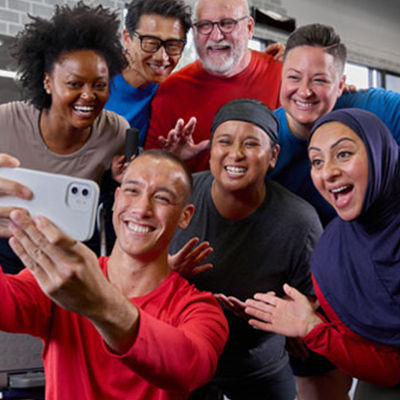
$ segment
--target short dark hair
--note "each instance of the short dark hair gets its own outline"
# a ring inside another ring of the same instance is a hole
[[[306,46],[319,47],[323,48],[326,53],[330,54],[334,57],[335,61],[340,69],[341,73],[343,73],[345,62],[346,62],[347,54],[346,46],[341,42],[341,38],[335,31],[333,27],[317,23],[314,24],[304,25],[295,30],[288,38],[284,55],[284,61],[290,50],[300,46]]]
[[[174,18],[178,19],[181,23],[184,30],[186,41],[186,36],[191,26],[191,7],[182,0],[134,0],[125,5],[127,12],[125,19],[125,28],[131,33],[135,31],[138,27],[141,15],[159,15],[163,17]]]
[[[160,149],[150,149],[152,150],[147,150],[139,154],[136,159],[143,156],[148,156],[159,159],[165,159],[171,161],[179,166],[183,171],[186,177],[188,185],[188,192],[185,201],[187,204],[189,201],[192,193],[193,187],[193,179],[192,175],[190,171],[184,162],[177,156],[167,151]]]
[[[44,91],[43,84],[44,72],[50,73],[55,63],[62,53],[83,50],[92,50],[104,58],[107,64],[110,77],[114,76],[127,66],[127,62],[123,54],[123,49],[120,38],[118,14],[100,5],[96,7],[89,7],[80,1],[73,8],[67,5],[55,7],[55,11],[50,20],[28,15],[32,19],[16,37],[11,48],[11,54],[16,61],[19,78],[26,98],[38,109],[49,108],[51,104],[51,96]]]

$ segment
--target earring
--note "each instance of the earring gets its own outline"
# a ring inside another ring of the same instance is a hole
[[[43,83],[43,87],[45,91],[48,95],[50,95],[50,91],[47,85],[45,84],[47,83]]]

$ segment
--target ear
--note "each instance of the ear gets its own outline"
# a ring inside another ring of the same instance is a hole
[[[117,202],[118,197],[120,192],[120,187],[117,187],[114,194],[114,200],[112,208],[113,212],[114,210],[115,206]]]
[[[126,49],[130,44],[132,40],[132,38],[130,34],[127,29],[124,29],[122,34],[123,42]]]
[[[248,27],[248,39],[251,40],[253,36],[254,32],[254,28],[255,22],[253,18],[253,17],[250,16],[248,19],[247,25]]]
[[[195,208],[193,204],[189,204],[185,205],[181,213],[181,215],[178,223],[178,227],[181,229],[186,229],[189,224],[192,217],[194,213],[194,210]]]
[[[49,73],[45,72],[43,75],[43,86],[46,93],[50,95],[51,93],[51,81]]]
[[[338,97],[342,95],[346,82],[346,75],[343,74],[340,80],[338,90]]]
[[[276,144],[272,150],[271,148],[271,158],[269,164],[269,168],[267,169],[272,169],[275,167],[278,157],[280,150],[280,145],[278,144]]]

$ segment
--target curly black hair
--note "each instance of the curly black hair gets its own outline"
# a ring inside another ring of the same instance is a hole
[[[11,47],[11,54],[15,60],[20,82],[26,99],[40,110],[51,106],[51,96],[46,93],[43,87],[44,72],[51,73],[54,63],[58,60],[61,53],[79,50],[92,50],[104,58],[108,66],[110,78],[119,73],[127,64],[120,39],[119,28],[120,22],[117,14],[102,6],[90,7],[80,1],[73,8],[67,5],[55,7],[54,16],[49,20],[38,17],[28,16],[32,19],[16,37]]]
[[[153,14],[168,18],[168,17],[180,20],[185,34],[185,39],[188,32],[191,27],[191,7],[182,0],[134,0],[125,5],[127,12],[125,19],[125,25],[127,30],[131,33],[135,31],[138,27],[140,18],[143,15],[151,15]]]

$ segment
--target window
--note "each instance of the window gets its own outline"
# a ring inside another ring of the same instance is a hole
[[[367,67],[347,62],[345,66],[344,73],[346,76],[346,84],[356,86],[357,89],[362,89],[367,88],[371,86],[369,80],[369,72]]]
[[[400,75],[396,75],[387,73],[386,75],[385,73],[385,85],[386,89],[387,89],[398,92],[400,93]]]

